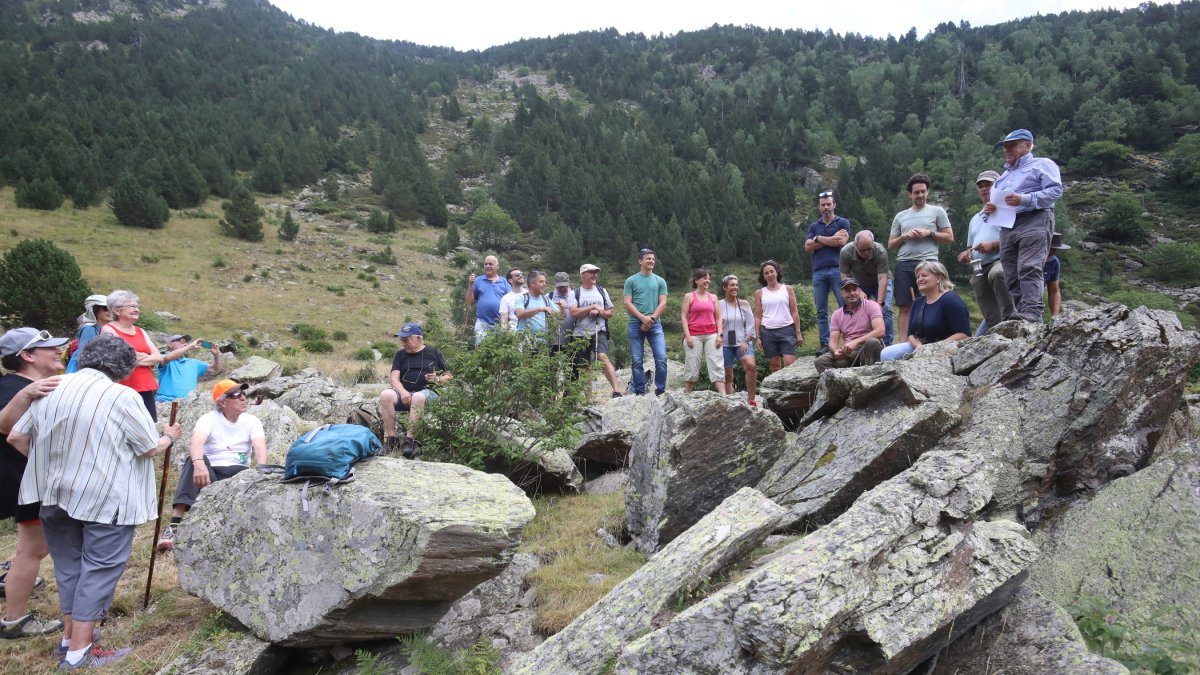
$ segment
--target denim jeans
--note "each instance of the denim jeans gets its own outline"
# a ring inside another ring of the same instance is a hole
[[[878,292],[878,282],[868,286],[865,281],[859,280],[862,284],[861,289],[867,297],[881,304],[882,313],[885,326],[885,335],[883,339],[884,347],[889,346],[893,343],[894,335],[894,325],[892,309],[893,299],[893,281],[890,275],[887,284],[886,295],[886,299],[880,299]]]
[[[841,278],[839,268],[835,266],[814,271],[812,277],[813,290],[820,345],[827,345],[830,337],[828,300],[829,292],[833,292],[839,307],[843,306],[844,302],[841,295]]]
[[[644,343],[648,338],[655,363],[655,394],[665,391],[667,379],[667,357],[665,337],[661,322],[656,322],[649,331],[643,331],[641,323],[632,317],[628,326],[628,336],[631,350],[632,370],[631,384],[633,392],[639,394],[646,394],[646,385],[643,364]]]
[[[915,349],[910,342],[907,341],[887,347],[881,351],[880,361],[888,361],[900,359],[909,354],[913,353]]]

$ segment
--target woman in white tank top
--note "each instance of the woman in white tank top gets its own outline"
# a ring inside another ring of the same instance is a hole
[[[802,328],[799,319],[794,290],[783,283],[781,266],[775,260],[767,260],[760,266],[759,281],[762,287],[755,293],[755,322],[758,345],[769,359],[770,369],[773,373],[794,362],[796,345],[803,342]]]

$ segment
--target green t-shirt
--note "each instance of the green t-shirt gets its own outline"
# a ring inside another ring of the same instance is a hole
[[[921,210],[909,208],[896,214],[893,220],[890,233],[891,237],[900,236],[914,229],[927,229],[933,232],[952,229],[947,215],[943,207],[927,204]],[[933,261],[938,260],[938,244],[933,237],[926,237],[921,239],[904,241],[900,246],[897,257],[898,261],[908,260]]]
[[[667,283],[662,277],[654,274],[644,275],[639,272],[627,278],[624,284],[623,296],[630,296],[635,307],[645,316],[650,316],[658,306],[659,296],[668,294]]]

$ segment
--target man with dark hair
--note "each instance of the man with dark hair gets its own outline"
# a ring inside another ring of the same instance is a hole
[[[818,356],[829,350],[829,318],[828,299],[832,291],[840,308],[844,303],[840,290],[839,255],[841,248],[849,242],[852,230],[849,220],[835,214],[836,202],[832,192],[821,192],[818,201],[821,217],[809,226],[804,245],[806,252],[812,253],[812,282],[819,336]]]
[[[1006,169],[993,186],[993,198],[983,209],[989,215],[998,211],[995,202],[998,198],[1017,212],[1012,226],[1000,226],[1000,259],[1005,271],[1008,288],[1015,306],[1008,320],[1017,318],[1032,322],[1041,322],[1043,310],[1044,265],[1048,257],[1054,228],[1053,209],[1064,192],[1059,168],[1051,159],[1032,156],[1034,136],[1028,129],[1016,129],[995,145],[1003,148]]]
[[[6,439],[0,437],[0,518],[15,518],[17,530],[17,546],[10,570],[0,578],[0,586],[6,599],[3,619],[0,623],[0,638],[11,639],[41,635],[62,630],[62,621],[42,619],[27,608],[33,590],[44,582],[37,574],[41,562],[49,552],[39,515],[40,503],[18,505],[18,492],[27,462],[26,455],[8,443]],[[0,434],[7,436],[13,425],[28,409],[33,401],[52,392],[61,378],[52,377],[63,372],[62,349],[70,338],[53,338],[48,332],[26,327],[11,329],[0,338],[0,363],[8,373],[0,381]]]
[[[505,277],[511,289],[501,298],[499,310],[499,329],[507,329],[516,330],[519,319],[515,312],[516,308],[521,305],[527,292],[525,285],[526,279],[523,272],[518,268],[514,267],[509,269]]]
[[[882,311],[878,303],[865,298],[857,281],[851,277],[842,282],[842,292],[846,303],[834,313],[831,329],[830,351],[816,358],[815,365],[818,374],[829,369],[871,365],[878,363],[883,346],[881,339],[884,335],[884,329]]]
[[[922,261],[938,261],[938,245],[953,242],[953,230],[944,208],[927,203],[931,180],[923,174],[915,174],[907,181],[907,190],[912,206],[896,214],[893,220],[887,245],[889,249],[899,249],[895,275],[894,298],[899,310],[899,342],[906,342],[908,337],[909,312],[917,294],[915,268]]]
[[[653,273],[656,262],[655,252],[647,247],[639,250],[639,271],[626,279],[623,291],[623,304],[629,314],[628,335],[631,351],[632,371],[631,386],[634,393],[640,395],[645,394],[647,385],[643,367],[645,342],[649,340],[655,364],[655,396],[665,393],[667,378],[667,361],[666,344],[660,317],[666,308],[668,291],[665,279]]]

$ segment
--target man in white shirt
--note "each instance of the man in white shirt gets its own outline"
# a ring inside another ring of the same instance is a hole
[[[500,303],[498,325],[503,329],[510,329],[514,330],[517,328],[518,318],[515,310],[522,305],[526,291],[524,287],[525,279],[522,271],[518,268],[511,268],[505,276],[511,287],[511,291],[502,296]]]

